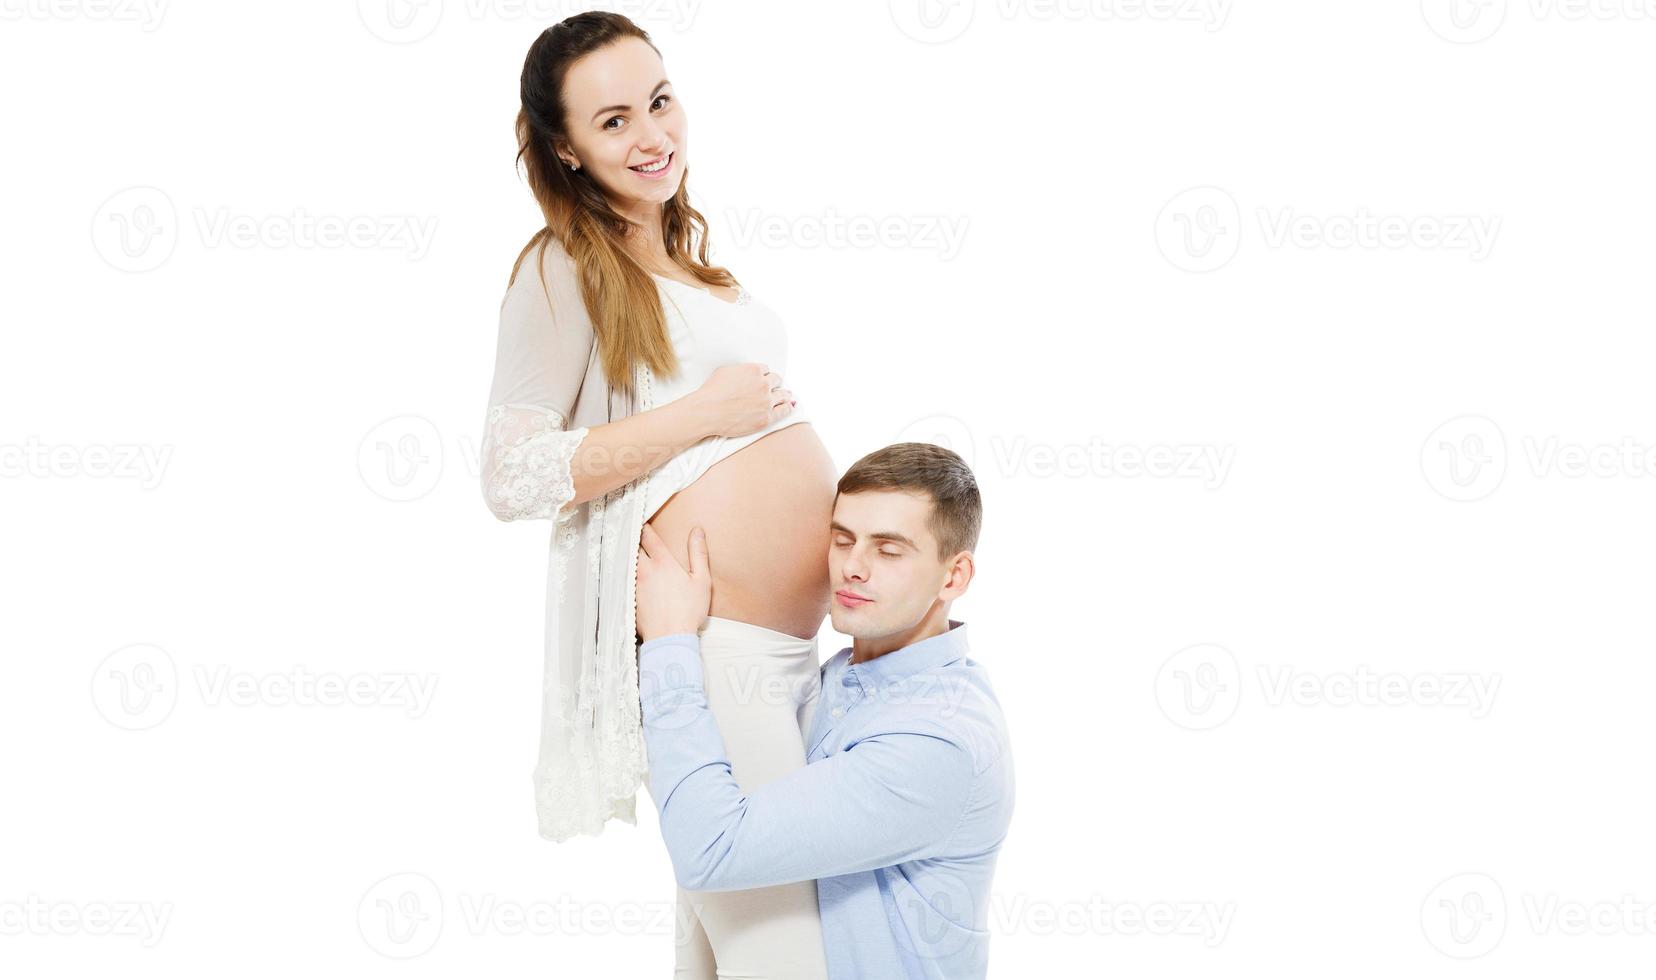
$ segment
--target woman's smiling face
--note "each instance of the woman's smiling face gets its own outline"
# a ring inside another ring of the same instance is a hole
[[[558,148],[563,165],[578,164],[582,172],[597,182],[621,214],[631,214],[648,205],[661,205],[675,196],[684,174],[688,125],[656,50],[640,38],[628,37],[583,56],[571,66],[564,80],[563,97],[567,110],[566,127],[571,145]],[[658,166],[654,171],[639,169],[646,165]]]

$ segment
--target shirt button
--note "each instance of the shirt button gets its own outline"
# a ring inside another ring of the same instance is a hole
[[[837,718],[843,716],[844,712],[844,708],[837,707],[831,710],[831,715]]]

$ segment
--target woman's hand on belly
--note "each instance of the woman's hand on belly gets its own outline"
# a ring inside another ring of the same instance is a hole
[[[780,375],[757,362],[721,365],[713,370],[706,381],[687,397],[697,399],[711,417],[710,428],[719,435],[735,437],[762,430],[791,411],[796,402],[791,391],[783,387]]]

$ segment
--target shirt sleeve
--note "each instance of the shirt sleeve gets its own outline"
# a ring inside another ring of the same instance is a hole
[[[848,750],[797,769],[744,795],[732,773],[719,730],[704,695],[697,634],[681,633],[651,639],[640,646],[640,684],[650,792],[661,816],[659,822],[679,885],[689,890],[716,891],[752,888],[870,870],[941,854],[969,804],[974,778],[973,758],[965,745],[939,732],[889,731],[863,737]]]
[[[594,347],[594,332],[577,285],[572,261],[556,242],[548,239],[527,252],[501,303],[495,362],[481,451],[481,489],[488,507],[501,521],[554,518],[561,522],[574,514],[572,461],[588,429],[569,425]]]

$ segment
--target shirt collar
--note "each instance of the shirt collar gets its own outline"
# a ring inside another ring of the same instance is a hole
[[[968,656],[968,638],[964,621],[948,619],[949,628],[945,631],[860,664],[850,664],[853,648],[842,648],[843,670],[856,669],[873,680],[874,684],[881,687],[913,675],[923,673]]]

